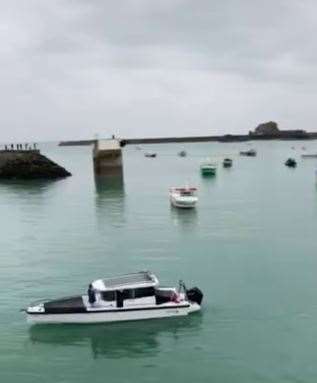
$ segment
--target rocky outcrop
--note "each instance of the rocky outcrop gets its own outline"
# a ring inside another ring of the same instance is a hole
[[[255,129],[254,134],[261,135],[270,135],[279,134],[280,130],[279,132],[278,124],[277,123],[273,121],[268,121],[270,122],[263,123],[258,125]]]
[[[280,130],[277,123],[273,121],[268,121],[270,122],[263,123],[259,125],[255,128],[254,132],[250,131],[249,133],[249,137],[254,140],[255,139],[261,139],[259,140],[266,139],[264,140],[277,139],[289,140],[296,139],[313,139],[315,135],[308,133],[304,130],[296,129],[298,130]]]
[[[60,166],[43,155],[37,150],[14,151],[6,150],[4,151],[0,151],[0,179],[56,179],[71,176],[71,173],[64,168]]]

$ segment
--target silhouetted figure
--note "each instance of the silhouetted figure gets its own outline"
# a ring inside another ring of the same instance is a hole
[[[118,308],[119,308],[123,307],[124,303],[124,292],[122,291],[117,291],[116,294],[116,303]]]
[[[94,288],[93,290],[92,284],[89,284],[88,291],[87,290],[88,300],[90,304],[94,304],[96,302],[96,298]]]
[[[8,147],[9,146],[5,145],[5,149],[7,152],[8,148]]]
[[[35,142],[33,145],[34,150],[38,149],[37,148],[37,144]]]
[[[11,144],[11,150],[14,150],[14,146],[15,145]]]

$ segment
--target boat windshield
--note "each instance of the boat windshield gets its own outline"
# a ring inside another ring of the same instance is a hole
[[[182,196],[191,196],[195,195],[195,193],[197,189],[195,188],[176,188],[176,191]]]
[[[180,195],[185,196],[191,196],[195,193],[193,191],[187,190],[183,190],[185,191],[180,191]]]

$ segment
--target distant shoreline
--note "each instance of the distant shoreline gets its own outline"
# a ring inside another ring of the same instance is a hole
[[[297,134],[286,136],[288,135],[256,135],[252,134],[242,135],[236,135],[208,136],[198,136],[176,137],[165,137],[143,138],[127,138],[129,139],[121,138],[120,140],[127,145],[148,144],[177,143],[211,142],[237,142],[260,141],[266,141],[279,140],[283,141],[298,140],[312,140],[317,139],[317,132],[312,132],[310,133],[305,133],[305,135],[295,135]],[[91,139],[93,140],[79,140],[61,141],[58,146],[88,146],[93,144],[97,140]]]

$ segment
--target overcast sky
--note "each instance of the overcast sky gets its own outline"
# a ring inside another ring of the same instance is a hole
[[[122,137],[188,135],[203,135],[247,132],[262,121],[276,120],[281,128],[317,131],[317,0],[66,0],[0,0],[0,98],[1,102],[0,125],[0,141],[51,140],[90,138],[97,134],[104,136],[114,133]]]

